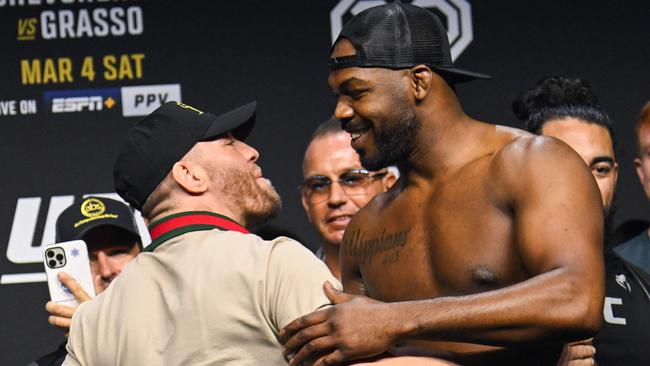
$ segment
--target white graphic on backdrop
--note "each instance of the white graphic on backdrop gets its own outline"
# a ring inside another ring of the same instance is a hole
[[[430,9],[436,9],[446,17],[448,28],[448,37],[451,48],[451,52],[452,60],[455,61],[470,43],[473,39],[473,33],[471,11],[471,5],[465,0],[415,0],[410,3],[415,5]],[[330,18],[332,42],[336,40],[344,24],[344,17],[349,14],[355,15],[366,9],[386,3],[385,1],[379,0],[342,0],[330,11]]]
[[[34,245],[34,239],[42,198],[38,197],[18,198],[16,208],[7,247],[6,256],[9,261],[15,264],[42,263],[42,246],[55,243],[55,225],[59,214],[74,202],[75,196],[71,195],[51,197],[40,245]],[[43,272],[29,273],[0,274],[0,284],[10,284],[36,282],[46,282],[44,271]],[[145,224],[139,212],[135,211],[135,217],[144,247],[151,241]],[[115,193],[100,193],[98,194],[86,194],[81,197],[93,196],[104,197],[124,201]]]
[[[180,84],[163,84],[161,85],[130,86],[121,88],[121,95],[123,111],[123,116],[127,117],[140,116],[145,116],[149,114],[166,102],[171,101],[181,101],[181,89]]]

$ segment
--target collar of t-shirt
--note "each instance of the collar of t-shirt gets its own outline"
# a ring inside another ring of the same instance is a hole
[[[170,215],[151,224],[148,228],[152,241],[144,250],[146,252],[151,252],[166,241],[175,237],[192,231],[211,230],[215,228],[222,230],[226,230],[235,231],[247,234],[251,232],[229,217],[215,213],[206,211],[189,211]]]

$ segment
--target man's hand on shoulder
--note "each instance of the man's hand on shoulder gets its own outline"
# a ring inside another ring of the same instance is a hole
[[[395,324],[396,317],[391,317],[387,304],[362,296],[355,296],[343,293],[333,288],[330,284],[326,282],[324,289],[327,296],[335,306],[306,315],[291,322],[282,331],[280,335],[285,341],[285,353],[288,357],[291,365],[297,365],[306,360],[315,360],[314,366],[337,364],[344,361],[373,356],[381,353],[387,350],[396,343],[399,324]],[[375,320],[368,322],[369,317]]]

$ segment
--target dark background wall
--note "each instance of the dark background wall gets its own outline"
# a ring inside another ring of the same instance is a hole
[[[254,99],[259,101],[257,126],[249,141],[261,152],[261,165],[284,199],[284,211],[272,224],[292,231],[312,249],[319,244],[303,214],[296,188],[301,179],[300,162],[312,129],[332,113],[334,100],[326,83],[328,50],[331,42],[330,13],[339,4],[355,6],[359,1],[166,1],[84,2],[56,1],[52,4],[10,6],[20,1],[0,0],[0,166],[3,172],[0,199],[0,365],[21,365],[55,348],[63,338],[62,333],[47,325],[44,304],[49,297],[38,258],[40,244],[53,241],[50,225],[67,202],[88,193],[112,193],[112,164],[124,132],[141,117],[123,117],[120,87],[179,83],[184,102],[218,113]],[[471,6],[473,39],[456,61],[459,67],[491,74],[494,79],[459,86],[458,93],[468,113],[479,119],[518,127],[509,106],[516,93],[544,76],[564,75],[584,77],[591,82],[603,105],[617,123],[621,142],[618,223],[631,218],[649,218],[650,210],[633,170],[634,142],[632,125],[642,105],[650,96],[649,6],[643,1],[610,2],[600,1],[428,1],[457,9],[460,2]],[[70,10],[75,18],[84,10],[139,7],[143,21],[142,33],[133,35],[55,39],[44,39],[40,27],[42,12]],[[103,92],[114,95],[115,106],[97,111],[54,113],[44,99],[45,91],[116,88],[112,90],[80,92],[88,97]],[[75,79],[70,83],[24,84],[21,77],[21,60],[69,57]],[[125,64],[121,80],[106,80],[101,69],[103,56],[123,54],[130,56],[131,76]],[[85,56],[95,60],[96,75],[93,81],[78,77]],[[36,113],[20,114],[20,100],[34,100]],[[37,18],[36,33],[20,27],[23,19]],[[134,55],[143,54],[140,76],[135,71]],[[6,115],[11,100],[16,100],[17,115]],[[32,36],[34,40],[18,40],[18,36]]]

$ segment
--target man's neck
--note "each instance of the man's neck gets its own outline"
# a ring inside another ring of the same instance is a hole
[[[416,146],[406,162],[398,165],[399,169],[411,178],[429,181],[438,179],[469,163],[494,152],[493,142],[496,126],[476,121],[465,115],[448,118],[442,115],[438,121],[431,120],[423,124],[416,140]]]
[[[431,88],[426,96],[417,103],[414,116],[420,124],[420,128],[417,134],[414,148],[407,160],[399,164],[400,172],[403,168],[410,175],[428,180],[434,179],[439,176],[444,176],[448,171],[464,165],[480,156],[485,155],[486,145],[490,145],[495,130],[494,125],[489,125],[475,120],[466,115],[455,93],[443,80],[436,77],[433,80]]]
[[[148,219],[148,223],[153,223],[171,215],[192,211],[205,211],[227,216],[241,225],[247,228],[247,225],[242,214],[236,212],[222,205],[211,205],[206,202],[213,201],[206,198],[202,199],[199,197],[192,197],[197,199],[185,200],[179,199],[175,207],[159,212],[155,213],[155,216]]]
[[[226,216],[208,211],[187,211],[169,215],[149,224],[148,229],[152,240],[151,244],[146,247],[144,251],[151,252],[167,241],[178,236],[195,231],[202,231],[216,229],[239,232],[245,234],[250,234],[248,230],[230,218]]]

